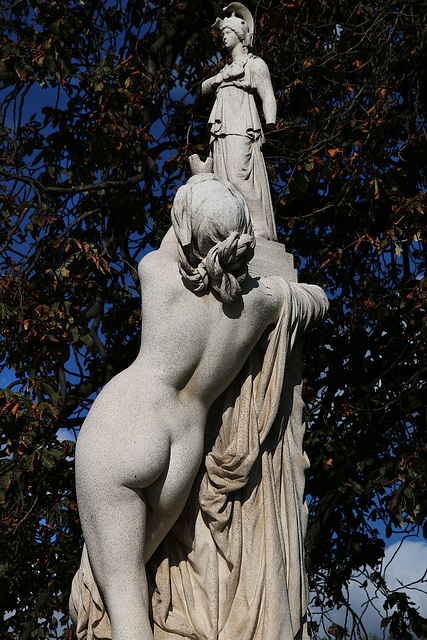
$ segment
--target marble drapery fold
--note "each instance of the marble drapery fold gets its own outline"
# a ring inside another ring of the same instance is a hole
[[[86,545],[84,545],[79,569],[75,575],[73,580],[69,603],[70,616],[73,622],[78,640],[111,640],[111,628],[110,621],[97,585],[94,579],[87,552]]]

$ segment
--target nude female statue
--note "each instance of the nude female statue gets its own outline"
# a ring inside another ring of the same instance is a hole
[[[213,26],[214,31],[221,34],[223,42],[231,56],[231,63],[227,64],[219,73],[203,82],[202,87],[202,95],[215,90],[215,102],[209,119],[211,152],[213,163],[213,172],[235,185],[244,197],[249,209],[255,234],[271,240],[277,240],[269,183],[262,151],[264,137],[254,97],[257,93],[261,100],[267,126],[274,125],[276,118],[276,102],[268,67],[262,59],[248,52],[248,47],[252,45],[253,31],[253,19],[248,9],[238,2],[232,2],[225,10],[232,11],[233,15],[222,20],[218,18]]]
[[[80,516],[91,567],[110,617],[113,640],[152,640],[145,564],[182,511],[202,458],[207,412],[212,404],[233,380],[267,327],[278,320],[283,300],[282,290],[274,277],[254,279],[247,275],[247,263],[253,254],[254,237],[246,206],[239,192],[231,185],[211,174],[193,176],[177,193],[172,214],[175,237],[169,232],[160,249],[144,256],[139,265],[143,306],[142,337],[139,355],[133,364],[110,381],[94,402],[79,435],[76,452],[76,482]]]

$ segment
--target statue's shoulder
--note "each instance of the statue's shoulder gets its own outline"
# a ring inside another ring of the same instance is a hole
[[[270,78],[270,73],[267,65],[262,58],[249,54],[251,57],[248,62],[248,66],[253,85],[257,87],[264,84],[266,80]]]
[[[171,226],[163,239],[159,249],[148,252],[141,260],[139,263],[138,270],[139,276],[144,275],[159,274],[165,268],[169,268],[173,265],[177,266],[178,258],[178,251],[176,237],[172,227]]]
[[[250,53],[248,56],[249,60],[249,64],[252,70],[261,72],[267,70],[268,72],[268,69],[267,65],[262,58],[254,54]]]
[[[157,254],[157,250],[153,250],[143,256],[139,263],[138,268],[138,273],[140,280],[145,279],[156,267],[158,260]]]
[[[140,261],[138,267],[138,275],[142,285],[153,280],[163,280],[166,275],[170,274],[172,269],[178,270],[176,259],[174,257],[170,252],[164,249],[157,249],[146,254]]]
[[[269,317],[269,322],[273,323],[276,321],[281,310],[286,296],[287,283],[281,278],[273,276],[262,276],[254,278],[250,277],[243,286],[243,291],[248,294],[251,302],[251,312],[254,311],[258,316],[260,312]]]

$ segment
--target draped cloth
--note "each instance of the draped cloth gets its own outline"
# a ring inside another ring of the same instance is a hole
[[[304,427],[302,393],[301,337],[310,325],[323,318],[327,310],[327,298],[317,286],[291,283],[277,277],[283,290],[284,301],[280,319],[255,347],[236,379],[211,408],[207,424],[206,456],[184,511],[146,567],[152,594],[152,613],[156,640],[267,640],[306,640],[307,582],[304,565],[304,539],[307,521],[307,509],[304,497],[304,479],[309,463],[303,448]],[[108,638],[108,618],[84,553],[81,569],[75,577],[71,599],[71,609],[79,640]]]
[[[93,575],[88,556],[86,545],[84,545],[80,566],[73,579],[71,592],[69,602],[70,615],[73,622],[78,640],[111,640],[111,627],[109,617]]]

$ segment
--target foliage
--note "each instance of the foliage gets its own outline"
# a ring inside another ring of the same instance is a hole
[[[2,502],[1,605],[11,615],[0,627],[3,637],[72,637],[58,624],[56,611],[66,615],[68,587],[79,560],[81,542],[72,477],[73,431],[77,430],[97,390],[133,360],[138,348],[140,316],[136,264],[148,246],[156,247],[167,229],[173,193],[188,173],[186,158],[190,153],[206,151],[209,102],[198,97],[199,84],[214,70],[219,43],[208,30],[220,8],[215,2],[116,0],[11,0],[1,7],[0,93],[2,136],[0,247],[2,258],[0,303],[4,389],[0,393],[2,432],[0,497]],[[426,102],[426,3],[397,0],[355,3],[350,0],[301,0],[289,4],[268,1],[247,3],[255,15],[257,28],[255,51],[268,62],[278,100],[278,124],[267,136],[266,151],[280,236],[296,259],[301,280],[322,285],[332,300],[330,318],[307,339],[306,397],[312,416],[306,445],[312,465],[308,483],[311,519],[307,540],[309,574],[318,604],[349,607],[344,588],[353,572],[364,568],[387,599],[384,621],[385,632],[396,638],[426,635],[426,625],[404,593],[390,591],[376,568],[385,546],[378,532],[390,536],[395,529],[427,534],[425,405],[426,263]],[[348,629],[366,636],[356,612],[349,611]]]

